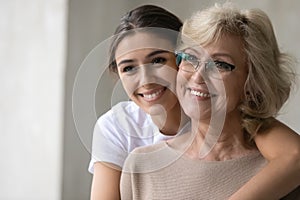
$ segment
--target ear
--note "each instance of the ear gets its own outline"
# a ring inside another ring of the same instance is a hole
[[[240,97],[240,102],[242,103],[246,101],[249,101],[251,99],[250,94],[250,92],[248,91],[246,91],[242,93]]]

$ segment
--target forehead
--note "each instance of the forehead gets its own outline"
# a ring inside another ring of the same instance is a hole
[[[224,35],[222,35],[219,39],[204,46],[205,49],[210,56],[219,55],[227,55],[231,57],[232,59],[245,60],[246,56],[245,51],[243,40],[238,36],[226,34]]]
[[[174,51],[174,46],[170,40],[169,40],[165,37],[163,37],[158,34],[147,32],[136,32],[131,34],[124,37],[118,45],[116,49],[116,58],[122,55],[139,50],[144,49],[159,49],[169,51]]]

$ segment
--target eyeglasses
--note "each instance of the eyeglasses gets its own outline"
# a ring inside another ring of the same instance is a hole
[[[175,53],[176,59],[176,63],[178,67],[180,64],[180,69],[184,71],[192,73],[197,71],[200,68],[201,64],[204,64],[204,68],[205,72],[211,72],[216,71],[214,74],[218,75],[217,71],[214,69],[218,69],[218,72],[227,72],[231,71],[235,69],[235,66],[226,62],[220,61],[216,61],[210,60],[206,61],[202,61],[195,56],[181,51],[176,51]]]

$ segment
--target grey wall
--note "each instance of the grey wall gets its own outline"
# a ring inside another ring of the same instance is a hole
[[[164,0],[121,0],[123,1],[112,0],[92,1],[70,0],[69,15],[68,50],[66,82],[65,121],[64,165],[63,186],[63,199],[81,199],[89,197],[89,189],[91,181],[91,175],[87,172],[87,168],[90,157],[89,150],[90,149],[91,135],[96,118],[98,116],[109,109],[110,104],[112,81],[101,78],[98,88],[101,91],[95,92],[95,106],[93,115],[89,115],[85,113],[86,105],[82,107],[82,111],[76,111],[82,113],[84,124],[76,135],[70,107],[71,95],[75,74],[83,60],[92,49],[98,44],[102,42],[112,35],[120,17],[127,11],[139,5],[148,3],[160,5],[174,12],[183,19],[187,18],[195,11],[213,4],[208,0],[188,0],[184,1]],[[296,0],[284,1],[279,0],[249,1],[236,0],[235,2],[240,6],[246,8],[257,7],[267,12],[273,22],[279,42],[280,46],[287,51],[293,53],[300,61],[300,52],[296,41],[300,32],[300,27],[296,25],[300,15],[299,10],[300,6],[300,2]],[[300,133],[300,126],[298,122],[300,110],[296,103],[300,101],[300,94],[298,89],[292,96],[288,103],[282,111],[283,115],[279,117],[291,126]]]
[[[95,121],[95,117],[82,117],[81,119],[85,125],[82,128],[80,133],[76,129],[72,111],[72,93],[76,74],[81,64],[90,51],[99,43],[109,37],[113,30],[113,24],[117,23],[120,15],[116,13],[123,13],[129,8],[126,1],[111,1],[107,0],[103,1],[97,1],[89,0],[85,1],[79,0],[73,0],[69,2],[69,16],[68,47],[67,66],[65,88],[65,125],[63,166],[63,186],[62,199],[68,200],[70,199],[75,200],[88,199],[90,190],[91,179],[91,175],[88,173],[87,168],[90,158],[89,149],[81,137],[87,137],[89,143],[91,139],[91,135]],[[77,113],[84,115],[85,111],[85,107],[90,102],[86,102]],[[108,109],[108,106],[103,105],[103,109]],[[104,90],[104,96],[106,93]]]

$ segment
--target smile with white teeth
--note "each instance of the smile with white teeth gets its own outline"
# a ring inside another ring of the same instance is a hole
[[[164,89],[160,89],[162,90],[159,90],[151,94],[143,94],[143,96],[144,98],[149,100],[152,99],[156,98],[158,96],[162,93]]]
[[[208,98],[210,97],[210,94],[208,93],[201,92],[199,91],[191,90],[191,94],[196,96]]]

